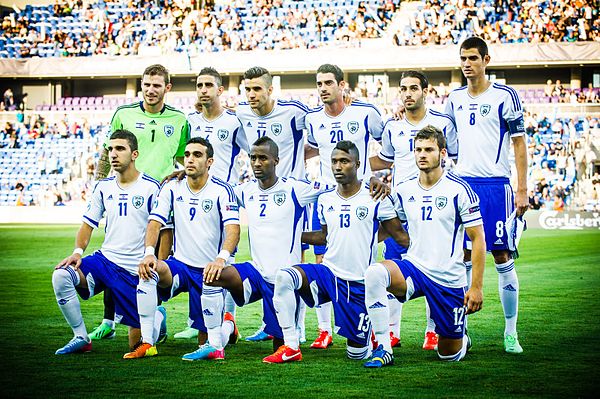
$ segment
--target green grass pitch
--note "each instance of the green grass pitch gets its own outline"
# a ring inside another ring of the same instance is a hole
[[[242,342],[226,349],[226,359],[221,362],[182,362],[180,356],[196,347],[193,340],[169,340],[159,348],[159,357],[124,362],[120,357],[127,351],[126,328],[119,326],[117,339],[95,343],[93,352],[83,355],[55,356],[53,352],[71,338],[71,333],[56,304],[51,284],[52,266],[71,252],[77,226],[43,226],[1,225],[0,230],[0,321],[1,397],[89,398],[136,397],[142,398],[171,397],[219,398],[226,397],[265,398],[362,398],[405,397],[409,398],[546,397],[595,397],[600,387],[598,338],[600,334],[600,231],[527,231],[521,245],[521,256],[517,265],[521,288],[519,323],[520,339],[525,351],[522,355],[508,355],[502,349],[503,316],[498,297],[497,276],[489,256],[485,274],[484,309],[469,319],[473,348],[464,361],[450,364],[439,362],[435,353],[421,350],[425,320],[423,299],[405,304],[402,325],[402,348],[396,351],[396,365],[380,370],[365,370],[361,363],[346,359],[344,339],[334,336],[334,346],[325,351],[310,350],[305,343],[302,362],[282,365],[261,364],[261,358],[271,353],[271,344]],[[184,327],[187,316],[186,295],[165,303],[168,312],[170,336]],[[251,334],[260,323],[260,308],[255,304],[238,310],[238,324],[243,337]],[[81,304],[88,331],[102,319],[102,302],[99,296]],[[307,338],[309,342],[316,337],[316,316],[310,308],[307,313]],[[248,259],[247,243],[244,237],[238,260]],[[98,248],[102,239],[102,232],[97,232],[89,248]]]

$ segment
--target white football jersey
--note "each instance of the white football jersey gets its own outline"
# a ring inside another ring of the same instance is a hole
[[[359,159],[361,164],[358,173],[358,178],[362,179],[365,175],[367,179],[372,175],[368,158],[368,144],[371,137],[378,141],[381,141],[384,123],[379,112],[375,106],[362,102],[354,101],[349,105],[347,105],[340,115],[333,117],[327,114],[322,105],[309,113],[306,118],[306,126],[308,130],[308,144],[313,147],[318,148],[320,160],[320,172],[321,180],[327,184],[334,185],[336,182],[331,169],[331,153],[339,141],[346,140],[352,141],[357,147],[360,155]]]
[[[467,85],[450,92],[446,106],[446,113],[454,120],[458,138],[458,160],[455,170],[458,175],[470,177],[510,177],[509,152],[510,148],[510,138],[525,135],[522,107],[518,95],[513,88],[493,82],[485,92],[476,97],[472,97],[468,92]]]
[[[318,182],[309,182],[305,180],[296,180],[292,178],[279,178],[275,185],[266,190],[261,189],[257,181],[253,180],[234,187],[240,205],[246,209],[248,220],[248,231],[250,248],[251,262],[268,282],[274,283],[276,274],[279,269],[301,263],[301,243],[302,223],[304,208],[307,204],[315,202],[318,196],[326,190],[327,186]]]
[[[121,188],[115,176],[97,182],[83,217],[83,222],[94,228],[98,228],[98,224],[104,214],[106,218],[105,237],[101,250],[105,257],[117,265],[127,270],[131,273],[137,275],[138,266],[144,255],[144,239],[149,216],[155,203],[160,187],[158,182],[147,175],[140,173],[137,181],[126,188]]]
[[[279,162],[276,168],[276,174],[281,177],[292,177],[299,180],[305,178],[304,147],[304,140],[305,118],[309,108],[297,101],[289,101],[277,100],[272,111],[264,116],[257,115],[251,108],[247,102],[240,102],[236,113],[242,125],[250,146],[259,138],[266,135],[275,141],[279,149]]]
[[[410,238],[410,245],[406,254],[402,258],[409,261],[434,281],[446,287],[461,288],[467,285],[463,255],[464,228],[483,224],[479,207],[479,198],[466,182],[450,172],[444,172],[439,181],[432,187],[428,189],[422,188],[417,177],[404,182],[395,187],[394,202],[400,219],[408,221],[408,231]]]
[[[426,126],[431,125],[441,130],[447,139],[447,146],[449,158],[456,158],[457,152],[456,134],[454,124],[449,116],[428,108],[424,118],[416,124],[413,124],[405,118],[401,120],[390,119],[385,123],[382,139],[382,147],[378,155],[383,160],[394,163],[393,176],[393,185],[396,185],[417,175],[419,171],[416,165],[414,150],[414,138],[417,132]],[[453,140],[453,142],[448,141],[449,139]]]
[[[377,258],[377,234],[380,222],[397,217],[391,198],[387,197],[380,201],[375,201],[371,198],[368,185],[364,183],[360,190],[353,196],[349,198],[342,198],[335,188],[320,195],[317,202],[318,212],[321,225],[327,225],[327,247],[322,264],[330,268],[334,275],[345,280],[356,281],[364,281],[364,275],[367,268]]]
[[[210,168],[210,174],[230,184],[237,184],[239,181],[239,174],[236,162],[237,157],[241,150],[249,152],[248,143],[244,131],[235,113],[230,110],[225,110],[219,117],[212,121],[208,121],[201,112],[190,113],[187,118],[190,126],[190,138],[199,137],[207,139],[213,147],[214,153],[214,161]]]
[[[195,193],[191,191],[185,178],[180,181],[174,179],[164,184],[158,196],[158,203],[149,218],[166,225],[172,212],[174,227],[173,249],[175,258],[190,266],[202,268],[209,262],[214,261],[221,249],[225,236],[224,226],[231,224],[239,224],[239,220],[237,200],[231,186],[216,177],[209,176],[207,183],[199,192]]]

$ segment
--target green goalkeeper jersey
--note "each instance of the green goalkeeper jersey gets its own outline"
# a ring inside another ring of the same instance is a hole
[[[175,170],[175,157],[183,157],[189,134],[188,124],[184,113],[166,104],[159,113],[153,114],[145,112],[142,101],[126,105],[120,106],[115,112],[111,121],[111,132],[121,129],[128,130],[136,136],[138,143],[139,156],[136,160],[137,169],[160,181]],[[107,147],[110,136],[110,132],[104,145]]]

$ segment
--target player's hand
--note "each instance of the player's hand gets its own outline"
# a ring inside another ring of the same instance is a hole
[[[216,258],[214,262],[209,262],[204,269],[203,278],[205,283],[211,283],[216,280],[219,280],[222,271],[226,264],[224,260],[220,258]]]
[[[58,264],[55,267],[55,269],[65,268],[69,266],[71,266],[74,270],[78,270],[79,266],[80,268],[82,256],[77,253],[74,253],[68,257],[64,259]]]
[[[180,171],[175,171],[169,175],[164,178],[160,183],[161,185],[170,180],[177,178],[178,181],[181,181],[185,176],[185,171],[183,170],[178,170]]]
[[[471,314],[476,312],[482,309],[483,301],[483,293],[481,289],[471,287],[465,295],[464,301],[464,305],[467,309],[467,314]]]
[[[517,191],[515,195],[516,216],[519,217],[523,215],[527,211],[529,207],[529,203],[527,193],[526,191],[520,191],[522,192]]]
[[[394,120],[399,120],[403,119],[406,111],[404,105],[400,104],[397,110],[394,112],[393,117]]]
[[[390,192],[389,186],[374,176],[372,176],[369,183],[370,189],[370,193],[371,197],[375,200],[379,200],[385,198]]]
[[[138,273],[139,277],[143,280],[149,281],[152,277],[152,271],[157,269],[156,268],[158,260],[155,255],[146,255],[141,262],[138,267]]]

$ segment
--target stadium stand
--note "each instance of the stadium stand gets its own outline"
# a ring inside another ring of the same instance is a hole
[[[202,9],[196,10],[182,2],[153,1],[101,1],[94,2],[63,2],[42,6],[29,5],[3,19],[0,31],[0,58],[65,57],[100,55],[120,56],[137,55],[158,48],[160,54],[183,52],[193,54],[231,50],[238,51],[303,48],[308,49],[332,45],[358,47],[363,39],[391,38],[396,45],[455,44],[471,34],[479,35],[491,43],[522,43],[600,41],[600,23],[597,0],[521,1],[462,0],[450,2],[435,0],[412,2],[400,12],[400,0],[337,0],[333,1],[311,0],[238,0],[206,2]]]

